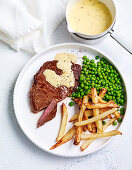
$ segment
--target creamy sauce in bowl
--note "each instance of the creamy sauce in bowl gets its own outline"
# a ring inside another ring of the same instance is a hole
[[[101,2],[97,0],[83,0],[79,1],[74,5],[73,6],[70,10],[67,17],[68,21],[69,24],[74,31],[80,33],[88,35],[96,35],[101,33],[105,31],[111,26],[112,22],[112,16],[110,11],[107,7],[106,5]]]

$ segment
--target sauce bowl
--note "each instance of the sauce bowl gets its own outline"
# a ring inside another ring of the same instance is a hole
[[[69,23],[68,18],[68,14],[74,4],[75,4],[79,1],[81,0],[69,0],[66,5],[66,18],[67,26],[68,30],[73,37],[81,42],[89,44],[93,44],[98,43],[104,39],[112,29],[114,25],[116,18],[116,11],[115,2],[114,4],[113,0],[98,0],[107,6],[111,13],[112,17],[112,23],[108,29],[101,33],[96,35],[88,35],[77,32],[72,29]]]
[[[101,2],[105,4],[110,11],[112,16],[112,23],[108,29],[101,33],[96,35],[88,35],[77,32],[72,29],[68,21],[68,14],[74,4],[81,0],[68,0],[67,5],[66,3],[66,8],[65,12],[66,18],[67,28],[69,32],[74,38],[80,42],[87,44],[95,44],[100,42],[108,35],[109,35],[124,48],[131,54],[132,54],[132,47],[131,42],[126,35],[121,35],[123,34],[118,33],[118,31],[114,31],[113,28],[114,25],[116,20],[116,6],[113,0],[98,0]]]

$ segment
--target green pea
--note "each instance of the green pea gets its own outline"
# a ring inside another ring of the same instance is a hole
[[[119,96],[122,98],[120,99],[124,99],[124,95]]]
[[[117,122],[115,121],[114,120],[113,125],[117,125]]]
[[[88,75],[88,71],[87,72],[86,70],[85,75]]]
[[[74,97],[77,95],[74,93],[71,95]]]
[[[123,91],[120,93],[123,95],[126,93]]]
[[[97,73],[99,72],[95,71],[95,75],[99,74]]]
[[[118,88],[122,90],[122,86],[121,86]]]
[[[80,81],[83,81],[85,77],[83,76],[84,77],[80,76]]]
[[[106,84],[104,80],[102,83],[104,86]]]
[[[113,100],[117,99],[114,97],[116,96],[111,97],[113,98]]]
[[[111,71],[113,68],[111,65],[110,67]]]
[[[83,92],[83,89],[80,89],[80,92]]]
[[[75,105],[73,104],[75,103],[71,101],[69,104],[71,106]]]
[[[88,86],[83,87],[87,90],[88,88]]]
[[[84,91],[86,92],[83,94],[87,95],[88,93],[88,91]]]
[[[81,92],[81,96],[84,96],[84,92]]]
[[[84,86],[84,84],[82,82],[81,85],[82,89]]]
[[[91,85],[93,88],[95,84],[93,83]]]
[[[124,115],[125,111],[124,108],[121,108],[120,110],[120,114],[123,115]]]
[[[88,70],[85,68],[83,68],[84,73],[86,71]]]
[[[78,93],[77,98],[80,98],[82,96],[79,94]]]
[[[83,60],[86,60],[87,58],[87,56],[83,56]]]
[[[103,61],[100,62],[103,66],[104,62]]]
[[[95,78],[95,83],[97,83],[98,82]]]
[[[85,80],[83,82],[85,85],[87,81]]]
[[[86,60],[85,61],[84,59],[83,64],[86,64]]]
[[[99,60],[103,61],[106,59],[102,58]]]
[[[102,124],[105,125],[106,123],[106,121],[102,121]]]
[[[91,80],[94,81],[96,79],[93,77],[91,77]]]
[[[97,63],[98,67],[99,66],[101,65],[99,60]]]
[[[91,63],[91,67],[94,67],[95,66],[94,63]]]
[[[124,100],[122,99],[121,98],[120,103],[121,106],[124,105]]]
[[[93,63],[95,62],[92,58],[90,62]]]
[[[122,122],[122,118],[120,118],[119,117],[118,122]]]
[[[95,59],[98,60],[99,58],[99,56],[96,56]]]
[[[87,58],[87,60],[86,58],[87,63],[91,60]]]

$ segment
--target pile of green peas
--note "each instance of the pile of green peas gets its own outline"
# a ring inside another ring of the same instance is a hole
[[[83,96],[88,94],[91,90],[92,87],[95,87],[97,90],[98,95],[100,90],[100,89],[105,88],[107,89],[107,92],[103,99],[107,101],[112,100],[114,100],[119,106],[123,106],[125,101],[125,93],[123,90],[123,86],[122,81],[119,74],[115,68],[104,58],[99,59],[101,58],[98,56],[96,56],[95,59],[98,60],[96,65],[94,58],[90,60],[87,56],[83,56],[83,63],[80,78],[79,82],[80,84],[76,92],[75,92],[71,95],[72,99],[79,98],[83,98]]]

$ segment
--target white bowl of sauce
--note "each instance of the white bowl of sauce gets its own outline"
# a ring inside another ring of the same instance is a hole
[[[104,39],[113,27],[115,22],[116,14],[116,8],[114,3],[113,0],[69,0],[66,6],[66,19],[68,31],[72,34],[73,37],[80,41],[88,44],[92,44],[97,43]]]

